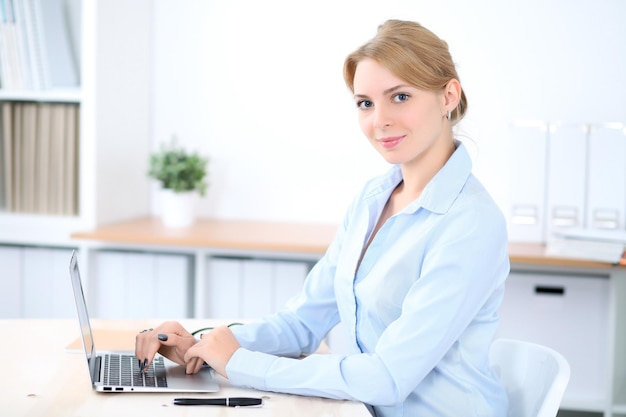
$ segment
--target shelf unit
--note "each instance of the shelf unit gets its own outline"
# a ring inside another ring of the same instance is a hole
[[[570,361],[572,368],[572,379],[562,403],[562,410],[587,413],[605,417],[626,417],[626,329],[622,321],[626,314],[626,267],[594,261],[555,258],[546,254],[546,245],[510,243],[509,248],[511,263],[511,273],[501,311],[501,324],[497,336],[528,340],[550,346],[562,352]],[[212,261],[224,256],[279,261],[289,259],[312,263],[319,259],[332,239],[334,228],[308,225],[295,225],[219,220],[202,220],[193,228],[175,231],[166,229],[159,225],[158,219],[145,218],[73,234],[91,257],[102,249],[157,251],[161,250],[176,251],[194,257],[195,266],[193,271],[195,318],[206,317],[206,305],[210,288],[207,283],[211,278]],[[331,337],[330,345],[336,345]]]
[[[101,267],[101,254],[108,251],[153,253],[165,252],[192,259],[192,267],[188,269],[192,290],[187,304],[193,305],[193,317],[224,317],[235,312],[246,315],[253,310],[259,313],[274,311],[296,292],[296,287],[302,283],[312,264],[320,258],[336,232],[336,225],[278,223],[235,220],[200,219],[190,228],[173,229],[164,227],[159,218],[144,217],[71,234],[80,247],[79,261],[82,269],[89,272],[85,284],[88,300],[98,301],[89,294],[94,283],[103,279]],[[257,291],[263,297],[251,297],[250,291]],[[232,300],[234,294],[239,294],[239,300]],[[241,299],[249,306],[243,308]]]
[[[150,141],[152,12],[153,3],[149,0],[140,0],[129,2],[122,0],[78,0],[59,4],[80,8],[80,88],[37,91],[12,91],[0,90],[0,101],[19,101],[77,103],[79,108],[78,216],[54,216],[5,212],[0,212],[0,243],[7,244],[62,246],[73,244],[69,236],[73,231],[96,227],[103,224],[146,215],[149,211],[149,181],[146,175]]]

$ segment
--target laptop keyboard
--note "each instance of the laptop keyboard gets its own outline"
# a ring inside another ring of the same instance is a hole
[[[104,385],[136,387],[167,387],[164,362],[163,357],[159,356],[155,357],[149,367],[142,372],[140,371],[137,358],[133,355],[115,354],[106,354],[104,357],[104,376],[103,381]]]

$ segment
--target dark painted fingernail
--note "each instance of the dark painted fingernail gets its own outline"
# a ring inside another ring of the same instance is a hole
[[[145,366],[145,362],[142,362],[140,359],[139,361],[139,369],[142,373],[143,371]]]
[[[141,366],[141,371],[144,372],[145,372],[145,369],[148,363],[148,359],[146,357],[143,362]]]
[[[168,336],[165,334],[158,334],[158,339],[162,341],[166,341],[168,340]]]
[[[138,359],[138,367],[141,368],[141,361],[142,360]]]

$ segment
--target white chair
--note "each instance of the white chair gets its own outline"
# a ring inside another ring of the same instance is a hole
[[[520,340],[504,339],[496,339],[491,346],[489,358],[491,365],[503,384],[507,392],[509,401],[508,417],[556,417],[564,393],[570,378],[570,367],[568,361],[559,353],[545,346]]]

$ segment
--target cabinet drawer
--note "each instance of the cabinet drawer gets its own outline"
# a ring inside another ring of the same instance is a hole
[[[568,360],[571,366],[571,379],[563,401],[570,399],[574,401],[586,400],[593,401],[602,399],[608,395],[609,370],[608,365],[609,339],[609,277],[580,275],[563,275],[542,273],[512,272],[507,280],[505,296],[500,311],[501,322],[497,336],[527,340],[548,346],[562,353]]]
[[[92,279],[91,285],[93,289],[88,295],[88,304],[91,300],[92,317],[111,319],[173,319],[190,317],[193,307],[191,294],[192,272],[192,259],[190,255],[150,252],[119,251],[113,250],[100,250],[95,252],[93,268],[95,273],[92,278],[84,276],[85,280]]]
[[[75,318],[75,309],[68,274],[68,264],[72,250],[66,248],[17,246],[13,247],[0,245],[0,265],[1,269],[0,282],[0,319],[9,318]]]
[[[307,262],[264,259],[252,259],[216,256],[207,258],[206,289],[204,311],[205,317],[230,319],[241,318],[248,319],[261,317],[278,311],[284,307],[288,300],[301,290],[309,268]]]

